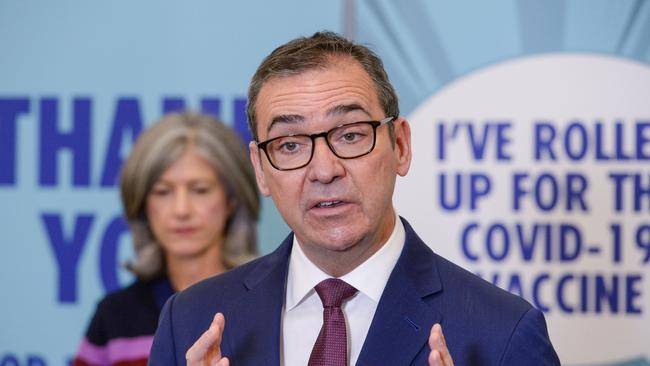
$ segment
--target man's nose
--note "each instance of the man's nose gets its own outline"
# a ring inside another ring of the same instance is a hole
[[[322,136],[315,139],[314,143],[312,160],[308,166],[308,176],[310,180],[325,183],[330,183],[345,174],[345,171],[340,158],[338,158],[330,148],[325,137]]]

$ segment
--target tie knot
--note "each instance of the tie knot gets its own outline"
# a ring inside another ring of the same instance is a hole
[[[322,302],[324,307],[340,307],[343,301],[354,295],[358,290],[347,283],[339,279],[330,278],[322,281],[314,287]]]

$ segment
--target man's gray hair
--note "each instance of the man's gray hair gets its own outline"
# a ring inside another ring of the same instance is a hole
[[[258,141],[256,106],[257,97],[265,82],[273,78],[296,75],[312,69],[326,69],[335,57],[349,57],[358,62],[369,75],[375,86],[378,98],[386,116],[399,117],[398,99],[393,87],[390,82],[381,60],[374,52],[367,47],[353,42],[333,32],[325,31],[316,33],[310,37],[301,37],[293,40],[277,48],[263,60],[253,77],[249,86],[247,112],[249,128],[254,139]]]

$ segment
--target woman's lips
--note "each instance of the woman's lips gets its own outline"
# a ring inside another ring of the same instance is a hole
[[[179,235],[187,235],[192,233],[197,229],[193,228],[175,228],[177,229],[173,229],[173,232]]]

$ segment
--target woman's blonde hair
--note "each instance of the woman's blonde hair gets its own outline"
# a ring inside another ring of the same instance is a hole
[[[165,264],[162,248],[152,233],[146,214],[146,201],[149,193],[155,183],[169,166],[173,164],[190,146],[196,149],[197,153],[211,165],[225,188],[230,204],[234,207],[232,215],[227,219],[223,252],[224,264],[228,267],[234,267],[251,259],[257,255],[256,231],[260,202],[259,193],[256,186],[254,173],[245,148],[239,136],[231,129],[212,117],[194,113],[171,113],[162,118],[139,136],[122,169],[120,184],[123,208],[132,233],[136,256],[136,262],[127,263],[127,267],[144,281],[165,273]]]

